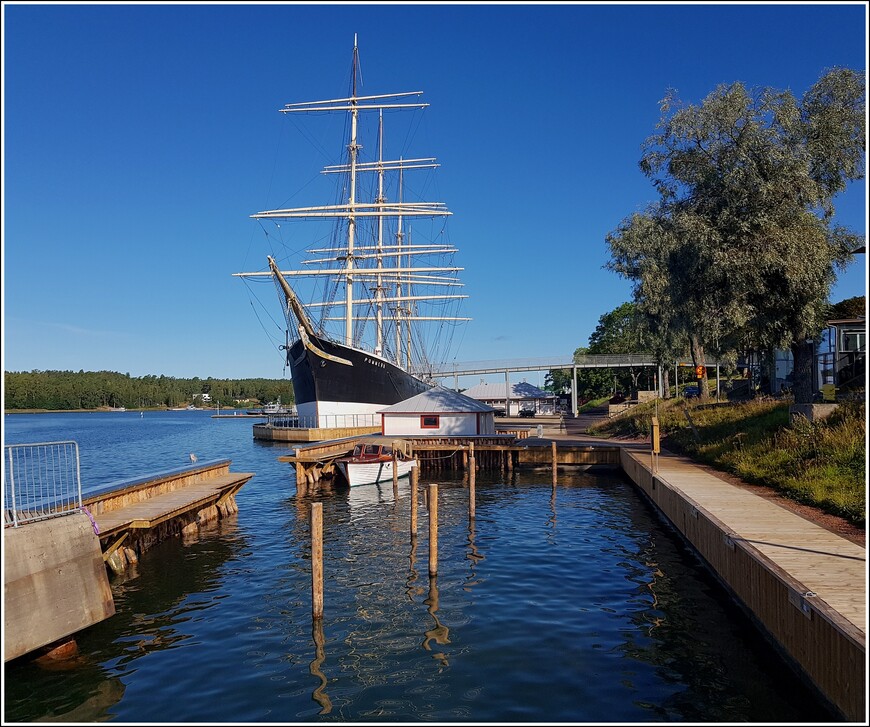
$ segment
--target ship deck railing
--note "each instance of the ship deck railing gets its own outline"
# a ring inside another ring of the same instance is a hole
[[[322,415],[307,416],[289,415],[268,415],[266,425],[273,428],[314,429],[330,429],[372,427],[381,427],[381,415],[373,412],[372,414]]]

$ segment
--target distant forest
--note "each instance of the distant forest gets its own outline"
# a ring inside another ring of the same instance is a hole
[[[139,377],[113,372],[32,371],[28,372],[4,372],[4,410],[39,409],[59,410],[98,409],[102,407],[147,408],[173,407],[191,405],[213,407],[219,404],[222,408],[243,407],[279,400],[285,404],[295,403],[292,383],[288,380],[252,379],[187,379],[150,375]],[[203,400],[204,394],[211,398]]]

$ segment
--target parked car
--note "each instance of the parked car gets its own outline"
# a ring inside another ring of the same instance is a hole
[[[695,398],[700,396],[700,386],[690,385],[692,386],[686,386],[683,392],[686,399],[687,398]]]
[[[519,417],[535,417],[536,413],[534,409],[530,408],[522,408],[519,412]]]

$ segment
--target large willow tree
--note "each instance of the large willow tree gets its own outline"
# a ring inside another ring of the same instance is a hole
[[[829,308],[828,296],[838,270],[847,264],[863,240],[853,232],[834,224],[834,199],[850,182],[864,177],[865,129],[865,74],[847,69],[833,69],[824,74],[799,101],[788,91],[768,89],[751,92],[739,83],[719,87],[699,105],[682,105],[673,91],[661,102],[661,118],[655,134],[646,140],[640,166],[659,192],[659,201],[646,213],[627,218],[606,238],[612,254],[607,267],[631,279],[638,308],[652,318],[664,341],[688,336],[696,363],[704,364],[707,350],[720,356],[728,350],[790,348],[795,358],[795,401],[808,402],[812,397],[813,340],[822,332]]]

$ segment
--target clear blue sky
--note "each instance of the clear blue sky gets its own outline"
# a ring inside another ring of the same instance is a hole
[[[654,131],[665,90],[674,87],[685,101],[698,103],[720,83],[787,88],[799,96],[833,65],[867,69],[866,11],[863,3],[840,4],[382,5],[83,5],[4,4],[3,354],[5,370],[102,370],[183,377],[283,377],[283,357],[262,327],[245,284],[231,273],[264,268],[265,241],[252,213],[283,203],[327,161],[318,157],[312,167],[279,109],[285,103],[345,95],[354,35],[358,33],[365,93],[424,90],[427,153],[439,157],[437,199],[451,208],[450,234],[469,294],[463,313],[474,318],[456,338],[453,362],[562,356],[587,343],[601,315],[630,299],[630,283],[607,271],[605,237],[625,217],[656,199],[653,187],[638,169],[642,141]],[[837,220],[863,235],[866,230],[866,186],[862,181],[839,199]],[[860,256],[832,291],[834,301],[866,293],[866,256]]]

